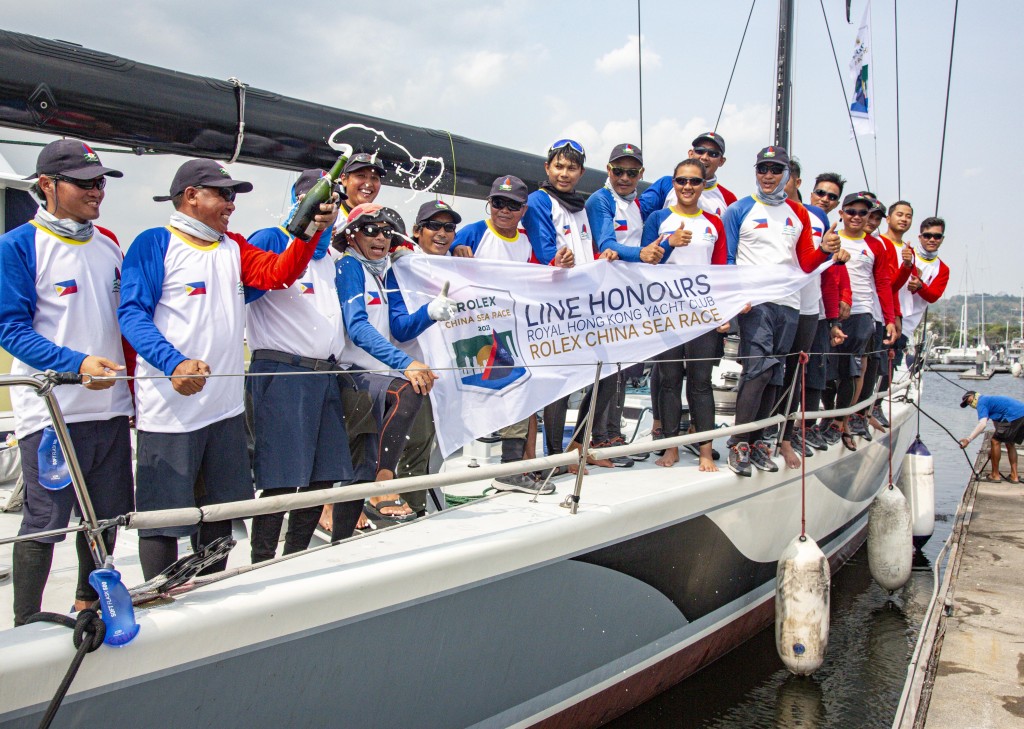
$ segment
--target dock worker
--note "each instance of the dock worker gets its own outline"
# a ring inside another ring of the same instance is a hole
[[[990,449],[991,470],[989,480],[999,483],[1002,479],[999,469],[1000,457],[1000,444],[1005,444],[1010,468],[1007,481],[1014,484],[1019,483],[1017,447],[1024,442],[1024,403],[1009,397],[981,395],[975,391],[968,391],[963,395],[960,408],[973,407],[977,410],[978,423],[969,436],[958,440],[962,449],[967,447],[971,441],[983,432],[990,419],[995,431],[992,437]]]
[[[134,409],[126,380],[103,379],[125,371],[126,357],[116,315],[120,294],[122,255],[115,234],[96,225],[109,177],[122,178],[122,172],[103,166],[97,154],[82,141],[67,139],[49,143],[38,154],[32,191],[41,204],[33,219],[0,237],[0,346],[14,357],[11,375],[32,376],[46,370],[81,373],[84,387],[58,387],[53,391],[66,421],[96,516],[102,520],[128,513],[134,508],[129,419]],[[38,452],[45,427],[51,424],[45,401],[30,388],[16,387],[10,391],[25,492],[20,536],[65,528],[77,503],[71,486],[52,491],[41,486],[38,470]],[[55,543],[66,538],[61,534],[13,544],[14,626],[21,625],[41,608],[42,597],[51,566]],[[82,610],[99,598],[87,579],[96,566],[83,531],[75,537],[79,564],[74,609]],[[113,553],[116,532],[108,529],[103,536],[107,553]]]

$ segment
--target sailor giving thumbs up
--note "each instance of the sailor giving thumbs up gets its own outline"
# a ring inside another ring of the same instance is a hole
[[[427,309],[428,316],[435,321],[450,321],[454,316],[456,302],[448,297],[450,282],[445,280],[441,292],[428,304]]]

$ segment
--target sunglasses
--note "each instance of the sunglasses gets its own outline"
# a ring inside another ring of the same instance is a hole
[[[944,238],[944,234],[928,233],[921,233],[920,236],[923,239],[927,240],[940,241]]]
[[[87,180],[80,180],[62,176],[56,175],[51,177],[55,181],[64,181],[84,190],[90,190],[94,189],[103,190],[107,182],[107,178],[103,176]]]
[[[423,227],[431,231],[438,231],[442,229],[448,233],[454,233],[458,224],[451,222],[439,222],[441,221],[428,220],[421,225]]]
[[[869,215],[869,211],[864,209],[850,208],[844,208],[843,213],[849,217],[854,218],[864,218]]]
[[[390,240],[394,236],[396,232],[392,226],[375,223],[367,223],[359,226],[358,231],[367,237],[374,238],[381,235]]]
[[[705,180],[702,178],[681,176],[673,178],[673,182],[679,186],[683,187],[688,185],[692,187],[703,187]]]
[[[706,156],[710,158],[715,159],[722,157],[722,152],[715,149],[704,147],[694,147],[693,152],[698,156]]]
[[[755,169],[758,174],[781,174],[785,171],[785,166],[780,164],[766,163],[758,163]]]
[[[548,150],[548,155],[550,159],[558,150],[568,147],[572,149],[580,154],[585,156],[585,151],[580,143],[571,139],[562,139],[553,143]]]
[[[212,190],[227,202],[234,202],[236,198],[237,193],[234,188],[197,185],[194,189],[208,189]]]
[[[524,205],[523,203],[500,197],[490,198],[490,203],[493,209],[499,210],[506,209],[512,212],[517,212],[521,210]]]
[[[631,178],[637,178],[641,172],[640,168],[609,167],[609,171],[613,176],[618,177],[625,175]]]
[[[834,202],[839,199],[839,195],[834,193],[828,192],[821,189],[814,189],[813,194],[819,197],[827,199]]]

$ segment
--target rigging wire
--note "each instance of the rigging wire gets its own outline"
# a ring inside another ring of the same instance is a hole
[[[899,44],[898,21],[898,0],[894,0],[893,6],[894,12],[894,40],[895,62],[895,96],[896,118],[897,166],[897,199],[902,199],[901,184],[901,156],[900,133],[900,105],[898,51]]]
[[[940,147],[940,156],[936,195],[935,214],[938,217],[944,154],[948,117],[949,101],[955,42],[956,26],[958,14],[958,8],[959,0],[955,0],[948,72],[942,136]]]
[[[847,111],[850,124],[850,128],[853,135],[864,180],[865,187],[869,187],[869,183],[859,142],[854,126],[849,104],[846,93],[842,75],[826,12],[824,7],[823,0],[819,0],[820,5],[832,51],[845,107]]]
[[[642,83],[642,46],[641,23],[641,7],[640,0],[637,0],[637,27],[638,49],[638,82],[639,104],[639,125],[640,147],[642,151],[644,146],[643,137],[643,106]]]
[[[713,131],[717,133],[731,85],[750,23],[756,2],[756,0],[752,0],[749,13],[735,58],[727,85]]]

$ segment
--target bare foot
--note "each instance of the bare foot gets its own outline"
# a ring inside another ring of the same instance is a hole
[[[608,468],[614,468],[614,465],[610,459],[596,459],[588,456],[585,462],[589,465],[593,465]],[[580,452],[582,448],[581,444],[574,442],[569,445],[568,451]],[[575,473],[572,469],[570,465],[570,472]]]
[[[413,510],[403,500],[400,506],[390,505],[379,508],[380,513],[384,516],[402,517],[412,514]],[[388,494],[387,495],[375,496],[369,499],[370,504],[376,507],[382,502],[391,501],[398,501],[402,499],[399,494]]]
[[[357,530],[364,530],[370,527],[370,523],[368,519],[365,514],[361,512],[357,521],[355,528]]]
[[[794,451],[790,442],[785,440],[783,440],[780,445],[780,451],[788,468],[793,469],[800,468],[801,462],[800,456]]]
[[[323,508],[318,524],[321,529],[327,533],[331,533],[333,529],[333,504],[326,504]]]
[[[673,447],[666,449],[664,455],[655,461],[656,464],[663,467],[672,467],[679,459],[679,454],[678,447]]]
[[[877,419],[872,416],[868,421],[871,426],[879,433],[885,433],[886,429]]]
[[[699,471],[704,472],[716,472],[719,470],[711,455],[706,456],[702,455],[699,458]]]
[[[570,464],[568,467],[568,472],[573,475],[576,475],[578,472],[578,464]],[[588,475],[589,473],[588,469],[584,466],[583,473],[584,475]]]

